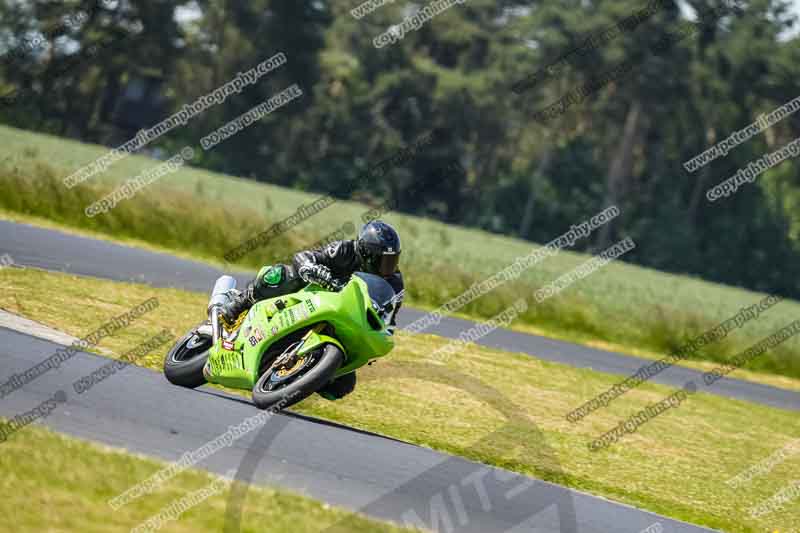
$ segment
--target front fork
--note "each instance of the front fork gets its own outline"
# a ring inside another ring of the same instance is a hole
[[[284,353],[278,356],[266,372],[270,374],[280,367],[294,363],[298,355],[304,354],[313,349],[320,344],[319,340],[320,338],[319,334],[327,325],[323,323],[319,323],[310,328],[302,338],[294,346],[290,346]],[[318,337],[306,346],[307,341],[312,338],[312,335]]]

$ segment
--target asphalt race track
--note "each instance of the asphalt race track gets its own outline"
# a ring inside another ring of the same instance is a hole
[[[458,532],[608,533],[638,533],[658,521],[666,533],[710,531],[631,507],[416,446],[287,412],[270,418],[260,436],[248,434],[197,465],[222,475],[238,468],[256,448],[259,456],[250,475],[255,483],[277,485],[372,516],[401,523],[410,516],[418,516],[425,527],[447,530],[448,519]],[[194,391],[170,385],[160,373],[131,365],[79,396],[71,384],[109,361],[93,354],[81,353],[0,400],[0,416],[10,417],[32,409],[61,390],[65,399],[42,423],[58,431],[172,461],[214,439],[236,423],[259,412],[247,400],[204,387]],[[90,276],[207,292],[220,271],[205,265],[171,256],[0,220],[0,254],[9,253],[17,264]],[[617,374],[628,374],[648,361],[550,339],[503,330],[484,337],[482,344],[525,353],[545,359]],[[0,327],[0,381],[33,366],[55,352],[59,345]],[[800,410],[800,395],[766,386],[728,379],[719,381],[716,393],[787,409]],[[690,369],[674,368],[662,373],[654,381],[679,386],[701,374]],[[469,321],[446,318],[429,332],[452,337],[473,324]],[[423,315],[421,311],[403,308],[401,326]],[[456,513],[451,502],[453,487],[458,487],[462,508]],[[485,492],[463,481],[479,477]],[[243,282],[249,275],[240,272],[237,276]],[[442,500],[450,506],[437,507]]]
[[[21,224],[0,220],[0,254],[9,253],[16,264],[115,280],[145,283],[158,287],[171,287],[209,293],[220,271],[205,264],[172,256]],[[478,340],[478,344],[533,355],[539,358],[581,368],[590,368],[598,371],[626,376],[652,361],[534,335],[499,329]],[[800,394],[778,388],[725,377],[709,387],[703,387],[703,391],[784,409],[800,411]],[[650,379],[654,382],[679,388],[691,380],[702,384],[702,372],[674,365]],[[476,323],[465,320],[444,317],[438,325],[425,331],[453,339]],[[397,320],[401,327],[419,318],[424,312],[404,306]],[[252,274],[240,272],[236,275],[241,285],[252,278]]]
[[[397,441],[292,414],[279,414],[266,421],[267,443],[253,442],[257,432],[250,432],[197,465],[222,475],[238,467],[250,448],[263,447],[263,455],[252,472],[254,482],[290,488],[329,503],[344,506],[375,517],[400,522],[414,512],[430,528],[432,524],[431,502],[459,487],[460,513],[447,506],[445,512],[457,532],[616,533],[638,533],[658,521],[666,533],[694,533],[710,530],[675,521],[631,507]],[[0,400],[0,415],[7,417],[26,412],[63,390],[63,399],[43,422],[57,431],[171,461],[179,459],[184,452],[195,450],[225,432],[229,426],[260,412],[242,398],[230,396],[210,388],[190,390],[170,385],[160,373],[135,366],[126,367],[80,395],[73,390],[72,383],[110,361],[94,354],[79,353],[58,368],[49,371]],[[59,345],[0,327],[0,375],[3,379],[25,370],[53,354]],[[570,512],[572,526],[560,524],[558,510]],[[440,528],[445,526],[443,515],[437,514]]]

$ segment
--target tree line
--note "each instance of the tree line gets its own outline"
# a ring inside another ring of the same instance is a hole
[[[171,3],[142,0],[63,1],[0,2],[0,121],[10,125],[113,146],[130,138],[118,119],[119,104],[137,79],[158,80],[157,122],[278,53],[286,54],[286,64],[150,144],[168,154],[199,139],[295,83],[304,95],[237,133],[235,139],[198,154],[192,164],[234,175],[342,197],[539,242],[547,242],[581,219],[610,205],[619,205],[622,214],[577,249],[595,252],[628,235],[638,244],[625,258],[640,265],[799,298],[800,282],[791,274],[800,270],[800,186],[794,158],[768,169],[731,196],[711,204],[705,193],[764,155],[789,143],[798,136],[798,118],[791,114],[691,173],[683,164],[799,95],[800,53],[789,2],[782,0],[656,2],[551,0],[540,1],[474,0],[456,3],[391,44],[377,49],[372,40],[428,4],[393,2],[354,16],[358,1],[198,0]],[[374,179],[363,180],[368,170],[431,131],[437,141]]]

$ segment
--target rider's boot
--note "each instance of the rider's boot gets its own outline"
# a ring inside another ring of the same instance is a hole
[[[328,400],[333,401],[341,399],[354,391],[356,384],[356,372],[351,372],[333,380],[316,392],[322,397]]]
[[[255,302],[253,295],[253,284],[251,281],[244,291],[233,290],[229,291],[229,301],[221,307],[221,313],[226,322],[231,325],[235,323],[239,316],[246,310],[250,309]]]

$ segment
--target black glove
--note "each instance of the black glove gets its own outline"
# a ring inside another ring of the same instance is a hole
[[[314,283],[327,290],[334,291],[338,291],[343,287],[342,283],[334,278],[330,270],[326,266],[317,264],[315,264],[302,266],[298,272],[299,276],[308,283]]]

